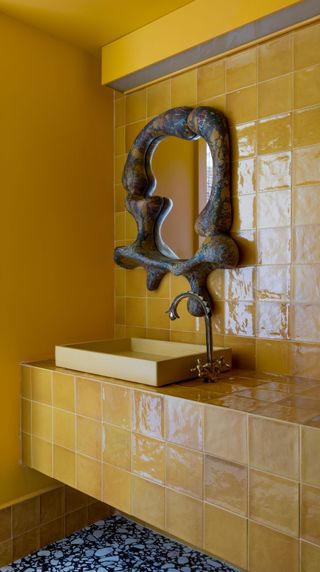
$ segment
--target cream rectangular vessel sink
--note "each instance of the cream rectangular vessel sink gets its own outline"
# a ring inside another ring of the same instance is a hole
[[[62,367],[89,373],[97,374],[154,386],[161,386],[194,377],[190,370],[196,363],[197,357],[206,362],[206,348],[202,345],[163,341],[139,338],[127,338],[92,342],[70,345],[56,346],[55,351],[56,365]],[[213,358],[224,356],[226,362],[231,363],[231,348],[213,348]]]

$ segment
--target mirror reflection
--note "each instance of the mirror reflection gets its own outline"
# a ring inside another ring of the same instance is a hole
[[[191,258],[200,247],[203,240],[194,230],[194,223],[199,213],[204,207],[210,194],[212,179],[212,158],[209,148],[203,139],[192,141],[183,140],[176,137],[167,137],[159,143],[152,160],[152,169],[157,181],[155,194],[170,198],[173,203],[172,209],[163,223],[162,230],[163,239],[179,258],[184,259]]]

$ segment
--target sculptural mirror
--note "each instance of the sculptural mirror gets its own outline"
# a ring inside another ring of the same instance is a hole
[[[141,265],[147,272],[147,286],[149,290],[156,290],[166,272],[185,276],[188,280],[192,291],[202,296],[211,304],[211,300],[206,287],[206,280],[209,273],[218,268],[231,268],[236,266],[238,259],[238,247],[229,235],[232,222],[232,212],[230,194],[229,143],[227,122],[223,114],[209,107],[178,107],[169,110],[150,121],[136,138],[130,150],[124,169],[122,181],[127,194],[126,207],[135,219],[137,224],[137,239],[130,245],[116,248],[114,255],[115,262],[124,268],[131,269]],[[191,142],[200,137],[208,144],[212,158],[212,182],[211,193],[205,206],[196,219],[194,227],[197,234],[204,238],[202,245],[192,257],[184,259],[179,258],[162,238],[162,224],[171,209],[172,203],[171,198],[154,195],[156,181],[151,165],[154,152],[162,139],[169,136],[177,137]],[[195,300],[189,300],[188,309],[195,316],[203,316],[203,310]]]

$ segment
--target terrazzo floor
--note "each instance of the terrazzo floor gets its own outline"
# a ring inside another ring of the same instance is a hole
[[[155,571],[178,572],[239,572],[238,570],[226,564],[154,532],[121,516],[115,515],[105,520],[98,522],[19,560],[7,566],[0,568],[0,572],[91,572],[151,572]]]

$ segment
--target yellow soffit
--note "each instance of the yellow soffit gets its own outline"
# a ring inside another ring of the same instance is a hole
[[[93,53],[99,54],[102,46],[113,41],[162,17],[193,0],[163,0],[159,1],[145,0],[88,0],[0,0],[0,11],[7,15],[15,18]]]
[[[102,83],[122,91],[126,91],[210,58],[216,55],[274,33],[319,14],[319,0],[305,0],[301,2],[294,2],[290,0],[260,0],[256,2],[249,0],[194,0],[194,1],[119,39],[104,46],[102,50]]]

